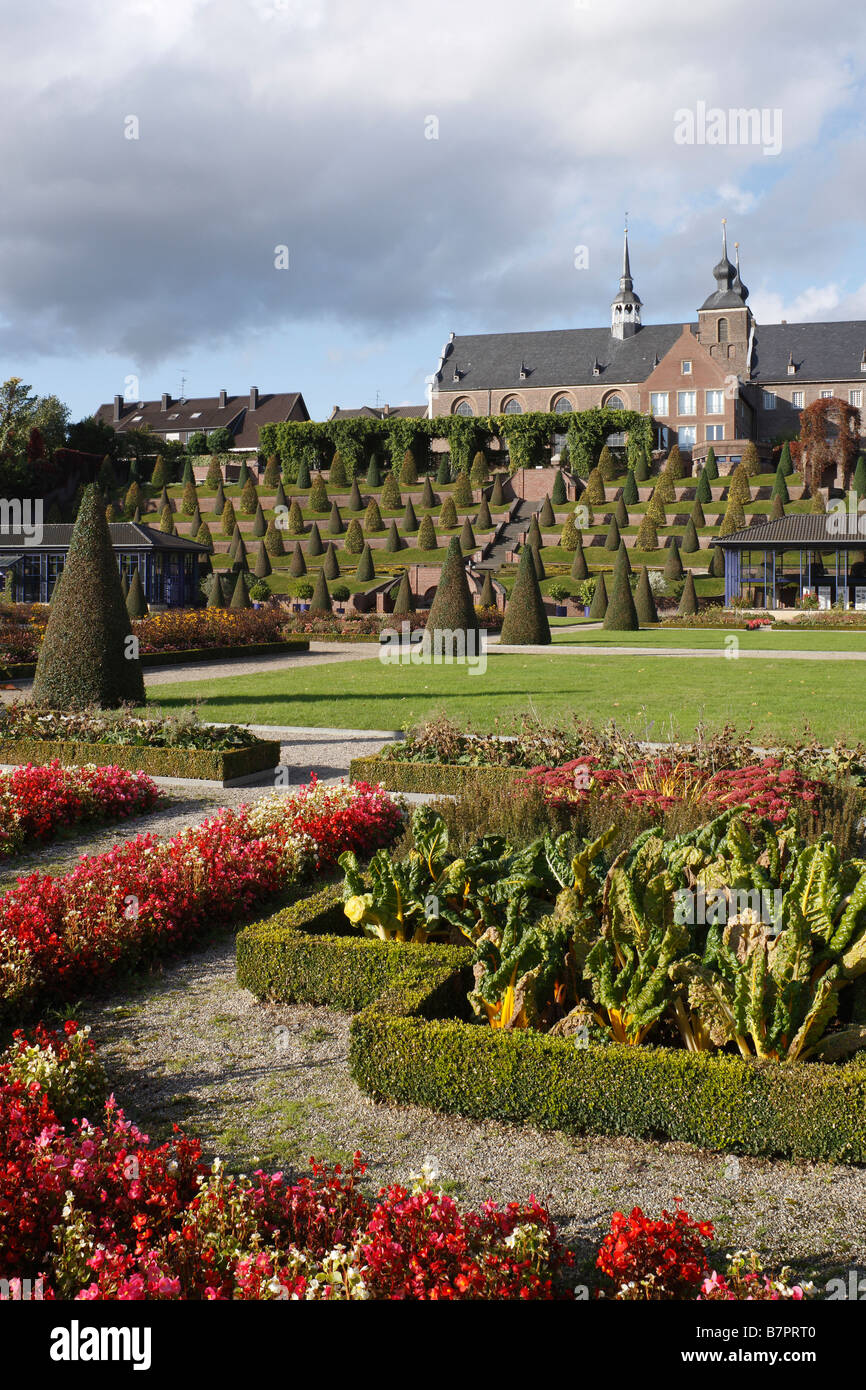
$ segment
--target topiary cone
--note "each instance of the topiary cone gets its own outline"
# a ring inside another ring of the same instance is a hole
[[[488,570],[485,575],[484,581],[479,598],[479,603],[481,607],[491,607],[496,606],[496,596],[493,588],[492,573]]]
[[[357,565],[356,578],[359,582],[371,582],[375,577],[375,571],[370,544],[366,543]]]
[[[47,627],[37,662],[32,695],[33,702],[57,709],[70,709],[92,704],[113,708],[125,701],[142,704],[145,696],[142,668],[138,657],[129,656],[130,619],[122,591],[119,567],[112,547],[101,493],[93,484],[85,489],[70,542],[65,566],[53,595]]]
[[[533,548],[527,545],[522,553],[510,599],[507,603],[501,631],[501,643],[505,645],[546,645],[551,643],[550,628],[533,561]]]
[[[265,540],[261,540],[259,545],[254,573],[256,578],[267,578],[272,572],[272,567],[264,541]]]
[[[462,552],[458,537],[452,537],[426,624],[426,630],[432,632],[437,630],[464,631],[478,632],[478,623],[467,580]]]
[[[131,620],[140,619],[147,615],[149,610],[147,601],[144,593],[138,568],[133,571],[132,579],[129,584],[126,599],[127,611]]]
[[[623,565],[614,572],[613,586],[602,624],[606,630],[629,631],[639,630],[639,623],[628,575]]]
[[[332,604],[324,573],[321,569],[318,574],[310,607],[310,612],[332,613]]]
[[[403,571],[393,609],[393,614],[408,614],[415,611],[414,599],[409,580],[408,571]]]
[[[601,572],[597,579],[588,617],[596,621],[604,618],[608,604],[607,591],[604,576]]]
[[[589,576],[589,571],[582,543],[579,540],[570,572],[573,579],[580,580],[586,580]]]
[[[333,543],[329,543],[328,547],[323,560],[322,572],[327,580],[333,580],[340,577],[341,572],[337,556],[336,549]]]
[[[689,570],[677,612],[678,616],[688,616],[693,615],[698,612],[698,607],[693,576]]]
[[[669,581],[677,581],[683,578],[684,570],[680,556],[679,546],[676,537],[672,537],[664,569],[664,578]]]
[[[640,625],[658,623],[658,614],[653,593],[649,580],[648,570],[646,566],[641,566],[634,596],[635,607]]]
[[[229,606],[232,609],[245,609],[251,607],[251,603],[247,589],[244,571],[240,570],[237,575],[237,577]]]

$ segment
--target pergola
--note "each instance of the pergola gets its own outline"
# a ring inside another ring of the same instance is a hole
[[[794,607],[800,599],[813,597],[821,608],[839,606],[866,610],[866,513],[852,513],[833,507],[825,514],[800,513],[758,523],[710,542],[722,549],[725,561],[725,605],[738,598],[746,598],[752,606],[770,609]]]

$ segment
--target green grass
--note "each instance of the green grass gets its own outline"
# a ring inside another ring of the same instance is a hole
[[[816,735],[825,741],[866,739],[866,708],[862,696],[866,673],[859,662],[732,661],[658,656],[498,655],[491,651],[486,672],[474,674],[465,665],[386,666],[374,658],[332,665],[300,666],[276,673],[168,685],[154,691],[152,705],[173,710],[198,700],[201,717],[216,721],[343,728],[399,729],[446,709],[454,719],[488,731],[532,711],[547,719],[570,720],[573,714],[600,722],[614,718],[642,734],[690,733],[700,719],[718,727],[728,720],[743,730],[750,725],[764,739],[801,733],[808,718]]]
[[[866,652],[866,631],[791,632],[787,631],[766,632],[731,629],[644,628],[637,632],[616,632],[594,628],[583,632],[557,632],[553,640],[558,644],[589,644],[603,646],[643,646],[665,648],[724,648],[727,639],[736,635],[742,650],[788,650],[832,652],[841,651]],[[567,620],[553,620],[561,624]]]

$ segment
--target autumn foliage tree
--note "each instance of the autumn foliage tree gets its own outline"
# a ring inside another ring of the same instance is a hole
[[[859,448],[860,413],[857,408],[836,397],[815,400],[800,413],[800,466],[805,484],[811,494],[821,487],[825,471],[831,467],[840,470],[843,488],[847,491],[850,486]]]

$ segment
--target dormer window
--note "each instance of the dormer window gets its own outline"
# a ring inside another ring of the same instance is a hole
[[[787,367],[787,375],[795,375],[798,370],[793,358],[793,354],[789,354],[789,357]]]
[[[452,379],[454,383],[458,383],[461,379],[462,374],[459,368],[455,366],[453,372]]]

